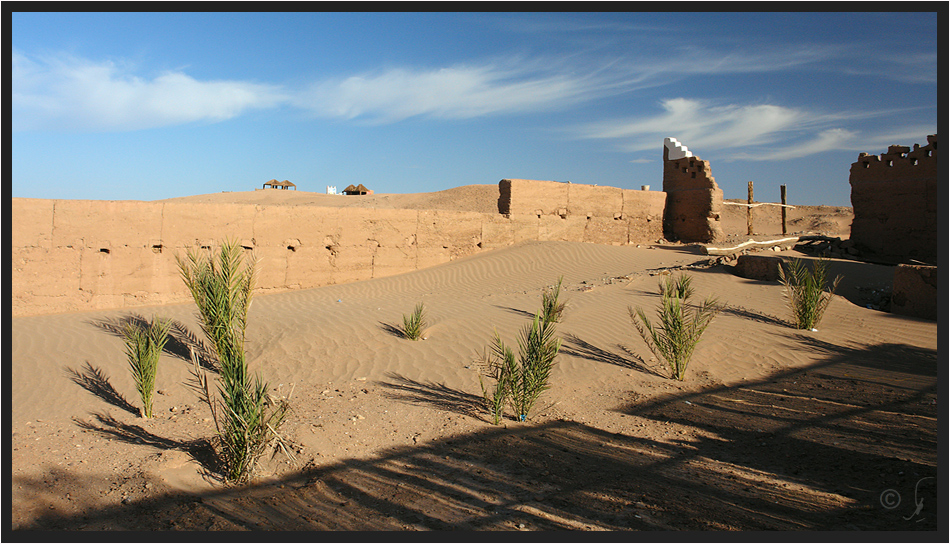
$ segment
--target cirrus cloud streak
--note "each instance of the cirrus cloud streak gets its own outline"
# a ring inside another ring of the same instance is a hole
[[[181,72],[169,71],[150,79],[130,75],[128,70],[110,61],[96,63],[80,58],[63,56],[36,60],[14,51],[12,62],[13,130],[37,130],[50,129],[86,131],[128,131],[202,121],[221,121],[235,117],[252,108],[273,107],[285,99],[278,88],[271,85],[234,81],[199,81]]]
[[[889,144],[881,142],[916,141],[935,130],[935,126],[919,125],[894,127],[885,134],[866,135],[857,129],[840,126],[854,120],[883,116],[912,109],[877,111],[822,113],[770,104],[714,105],[708,101],[680,98],[662,100],[660,113],[649,117],[594,123],[578,129],[576,133],[580,138],[613,140],[621,150],[631,152],[655,149],[664,137],[675,137],[693,150],[716,151],[724,159],[759,161],[792,159],[832,150],[872,150]]]

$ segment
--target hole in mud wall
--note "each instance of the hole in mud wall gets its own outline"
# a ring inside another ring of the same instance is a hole
[[[918,159],[916,158],[911,158],[910,161],[910,165],[912,166],[916,166],[918,163]]]
[[[692,172],[691,174],[691,178],[694,179],[696,178],[696,172]]]
[[[99,251],[100,253],[105,254],[111,254],[111,250],[107,248],[100,248]]]
[[[886,166],[888,167],[892,167],[893,165],[893,161],[891,160],[887,160],[886,162]]]
[[[870,163],[868,162],[864,162],[863,165],[865,169],[866,167],[866,169],[870,167]]]
[[[152,246],[152,252],[158,254],[162,253],[163,246],[160,244],[156,244]]]
[[[289,251],[293,252],[297,251],[296,250],[295,246],[291,245],[288,245],[287,248]]]

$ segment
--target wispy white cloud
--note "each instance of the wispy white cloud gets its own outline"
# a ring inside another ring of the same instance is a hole
[[[617,92],[618,81],[616,75],[603,68],[579,70],[562,67],[538,67],[538,61],[508,62],[504,64],[462,65],[432,69],[393,68],[384,71],[322,81],[311,86],[292,100],[295,105],[308,109],[321,116],[363,120],[379,123],[389,123],[416,116],[426,116],[439,119],[466,119],[490,115],[535,112],[588,101]]]
[[[756,161],[771,160],[781,160],[798,158],[832,150],[848,149],[856,139],[858,133],[840,128],[835,128],[822,131],[803,142],[762,150],[756,153],[739,152],[732,154],[730,158]]]
[[[592,102],[598,99],[663,85],[697,75],[762,72],[787,69],[818,61],[830,54],[826,50],[813,47],[749,53],[738,51],[724,55],[701,48],[679,48],[659,57],[637,58],[629,56],[601,54],[595,57],[580,53],[558,57],[511,57],[480,64],[471,64],[429,69],[395,68],[317,82],[293,99],[293,103],[320,116],[388,123],[416,116],[426,116],[442,119],[464,119],[496,114],[533,112]]]
[[[823,130],[803,141],[761,150],[756,153],[739,152],[730,155],[731,159],[749,160],[753,161],[794,159],[831,150],[839,150],[879,154],[885,152],[890,145],[904,145],[910,147],[915,143],[926,145],[926,135],[934,133],[935,126],[918,125],[898,128],[894,130],[869,134],[860,131],[837,128]]]
[[[662,112],[651,117],[603,122],[589,125],[578,130],[578,137],[616,140],[619,149],[632,152],[658,148],[664,137],[675,137],[693,150],[714,151],[725,159],[754,160],[773,160],[798,158],[831,150],[872,150],[898,142],[916,142],[935,129],[924,125],[897,127],[887,132],[868,135],[854,129],[845,128],[840,125],[859,118],[863,120],[910,109],[850,112],[818,113],[796,108],[767,104],[717,106],[705,101],[682,98],[666,99],[661,104]]]
[[[938,81],[938,60],[936,52],[919,52],[917,53],[897,55],[893,54],[885,55],[879,58],[861,59],[861,62],[855,62],[841,68],[840,72],[849,75],[881,77],[909,83],[934,83]]]
[[[559,56],[509,56],[488,61],[431,68],[397,67],[319,80],[295,89],[279,84],[233,80],[201,81],[180,70],[165,72],[153,77],[137,76],[134,67],[111,61],[93,61],[66,55],[35,58],[13,51],[12,96],[14,130],[49,129],[92,131],[125,131],[202,121],[213,122],[234,118],[252,109],[291,105],[321,117],[380,124],[416,117],[450,120],[562,110],[701,75],[767,72],[817,64],[842,53],[833,47],[787,47],[768,50],[734,50],[727,54],[695,46],[672,47],[662,55],[600,54],[592,56],[585,52]],[[800,130],[818,117],[803,110],[770,104],[720,105],[676,97],[662,103],[663,112],[655,117],[598,123],[585,128],[582,137],[617,139],[630,151],[655,148],[657,139],[674,133],[694,146],[719,149],[769,143],[785,130]],[[814,132],[833,129],[827,116],[821,118]],[[928,58],[916,58],[910,65],[927,65]]]
[[[284,100],[277,86],[236,81],[199,81],[179,71],[165,72],[151,79],[134,76],[129,67],[110,62],[94,62],[70,56],[61,56],[36,59],[14,52],[11,77],[13,120],[13,130],[56,129],[91,131],[127,131],[201,121],[219,121],[232,118],[251,108],[273,107]]]
[[[673,136],[693,147],[708,149],[720,149],[762,144],[773,140],[777,133],[804,121],[802,112],[789,108],[769,104],[713,106],[703,101],[679,98],[665,100],[661,104],[663,113],[649,118],[603,122],[587,126],[580,131],[581,137],[617,139],[622,140],[620,147],[631,152],[657,148],[657,142],[668,136]]]

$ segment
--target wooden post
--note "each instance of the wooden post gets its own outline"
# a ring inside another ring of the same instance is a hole
[[[781,205],[782,203],[781,211],[782,233],[784,235],[786,235],[786,206],[786,195],[787,197],[786,189],[786,185],[782,184],[780,187]]]
[[[747,234],[751,236],[753,232],[752,209],[751,204],[753,204],[753,182],[749,180],[748,185],[748,202],[749,206],[747,208]]]

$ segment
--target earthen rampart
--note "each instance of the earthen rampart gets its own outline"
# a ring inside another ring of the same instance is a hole
[[[260,258],[259,291],[270,292],[308,288],[387,276],[448,262],[456,258],[525,241],[578,241],[606,244],[622,244],[653,241],[660,237],[664,193],[603,188],[618,196],[611,206],[562,215],[525,213],[491,214],[463,211],[205,203],[12,199],[12,314],[16,316],[186,302],[190,298],[179,276],[175,257],[190,249],[213,248],[223,239],[235,239]],[[533,183],[514,184],[513,199],[517,202]],[[573,207],[585,202],[582,189],[574,192]]]
[[[938,191],[938,166],[937,135],[929,135],[926,147],[915,143],[913,148],[896,145],[889,146],[887,152],[878,156],[861,153],[850,169],[851,199],[854,215],[850,238],[862,253],[870,253],[880,258],[897,262],[916,260],[933,264],[937,263],[939,240],[938,210],[945,206],[942,186]]]
[[[720,222],[723,198],[723,192],[716,183],[711,173],[709,163],[692,154],[688,149],[673,138],[665,138],[663,153],[663,190],[666,194],[666,203],[664,217],[664,231],[667,238],[673,240],[708,243],[722,240],[724,236]]]

